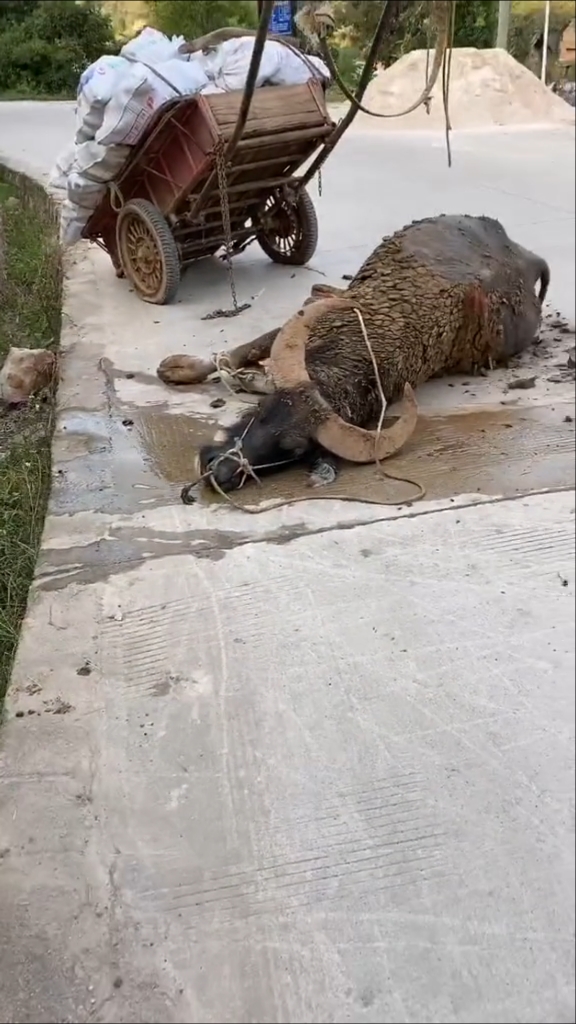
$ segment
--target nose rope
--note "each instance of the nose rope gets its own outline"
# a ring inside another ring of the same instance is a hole
[[[202,481],[208,479],[218,493],[223,493],[214,477],[214,471],[226,458],[237,462],[238,466],[234,473],[243,472],[243,477],[239,488],[244,486],[246,479],[250,476],[260,485],[260,480],[242,450],[243,441],[254,421],[253,417],[248,423],[241,436],[235,440],[234,446],[217,456],[210,464],[207,470],[195,481],[183,488],[181,492],[181,499],[184,504],[195,504],[192,495],[192,490]]]
[[[195,500],[192,495],[193,489],[204,480],[209,480],[214,490],[232,504],[239,508],[244,507],[234,502],[227,493],[223,491],[215,477],[214,472],[221,463],[227,459],[238,463],[233,475],[242,472],[243,476],[238,489],[242,488],[249,477],[253,478],[257,484],[261,485],[261,481],[257,474],[256,470],[263,470],[277,467],[295,462],[295,459],[287,459],[275,462],[262,464],[253,467],[243,451],[243,442],[255,419],[251,418],[241,436],[237,439],[232,447],[219,455],[211,462],[209,468],[195,481],[185,486],[181,492],[181,499],[184,504],[194,504]]]

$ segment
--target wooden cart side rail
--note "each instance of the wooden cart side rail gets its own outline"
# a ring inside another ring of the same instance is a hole
[[[332,133],[334,126],[327,112],[321,87],[317,83],[308,81],[304,86],[292,87],[270,87],[259,92],[264,96],[260,104],[256,101],[253,122],[258,117],[261,108],[270,104],[271,110],[277,109],[277,121],[270,116],[272,122],[249,138],[252,125],[248,122],[246,135],[235,143],[235,151],[241,151],[250,140],[257,146],[261,146],[267,141],[278,141],[280,135],[290,135],[294,141],[323,140]],[[226,142],[228,124],[233,122],[234,104],[229,101],[232,94],[228,94],[227,103],[220,95],[211,96],[209,104],[206,97],[199,100],[208,106],[210,120],[217,125],[218,139],[221,146],[225,146],[228,154],[229,147]],[[316,123],[286,130],[284,126],[286,117],[284,104],[288,101],[287,89],[293,90],[292,95],[303,97],[313,106]],[[217,168],[213,166],[200,191],[191,210],[191,216],[198,216],[217,181]],[[298,165],[305,161],[313,152],[304,146],[305,150],[299,158]]]
[[[135,147],[135,152],[111,187],[117,197],[115,205],[119,206],[137,194],[149,194],[166,216],[176,216],[190,195],[195,193],[195,214],[199,214],[217,184],[214,172],[215,148],[219,140],[225,142],[207,104],[202,103],[201,117],[195,117],[193,109],[198,99],[193,97],[184,100],[168,101],[169,107],[158,120],[142,146]],[[259,169],[264,170],[269,157],[271,166],[285,164],[285,174],[289,176],[313,155],[333,130],[332,122],[319,125],[268,132],[264,135],[256,134],[241,140],[236,148],[236,160],[229,169],[231,185],[247,172],[253,178]],[[259,150],[264,150],[263,159],[249,161],[241,158]],[[288,158],[284,161],[276,158],[275,148]],[[242,166],[251,162],[254,166],[248,171]],[[160,190],[163,199],[159,198],[159,181],[164,183]],[[177,174],[171,171],[176,164]],[[176,150],[180,155],[174,160]]]
[[[172,119],[175,108],[193,98],[189,97],[185,98],[176,97],[165,102],[156,112],[146,127],[144,134],[133,148],[127,161],[115,179],[115,183],[119,185],[134,169],[136,165],[142,163],[142,159],[150,149],[160,133],[168,122]]]
[[[256,144],[249,147],[240,142],[236,152],[236,160],[226,169],[230,189],[238,185],[249,184],[264,189],[278,186],[292,178],[299,167],[315,154],[330,129],[322,129],[319,131],[306,131],[304,137],[297,131],[281,134],[277,137],[270,137],[251,140]],[[214,167],[216,155],[210,154],[191,181],[174,193],[170,203],[164,212],[169,216],[178,216],[184,203],[188,201],[190,196],[194,197],[188,211],[191,217],[199,217],[207,203],[213,200],[214,195],[219,194],[217,175]],[[274,176],[274,181],[258,177],[272,167],[281,168],[280,173]],[[263,159],[242,161],[242,156],[246,153],[250,154],[258,149],[262,150]]]
[[[232,192],[257,187],[261,189],[268,187],[272,188],[295,181],[294,175],[304,161],[312,158],[320,145],[323,136],[331,130],[327,128],[320,131],[320,139],[318,131],[292,132],[282,133],[281,137],[269,137],[264,140],[258,140],[262,152],[259,159],[251,159],[255,146],[244,147],[243,142],[237,147],[235,159],[227,169],[228,192]],[[207,203],[213,197],[221,194],[217,182],[206,198]],[[204,206],[198,212],[204,212]]]

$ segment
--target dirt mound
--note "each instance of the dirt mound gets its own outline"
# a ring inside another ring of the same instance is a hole
[[[548,88],[530,71],[504,50],[494,49],[459,48],[453,51],[450,85],[449,105],[451,122],[454,129],[467,129],[519,125],[574,125],[574,111]],[[392,113],[408,108],[421,93],[426,77],[427,54],[425,50],[415,50],[401,58],[389,68],[378,72],[366,91],[364,105],[376,113]],[[432,94],[431,110],[429,116],[422,106],[412,113],[398,118],[379,119],[359,114],[357,123],[363,127],[377,126],[395,130],[438,130],[444,127],[441,75]]]

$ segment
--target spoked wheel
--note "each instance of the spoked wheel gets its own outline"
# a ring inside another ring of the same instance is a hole
[[[258,222],[257,239],[263,251],[274,262],[286,265],[304,266],[312,257],[316,249],[318,240],[318,222],[313,202],[305,189],[301,189],[295,197],[280,193],[274,193],[267,200]]]
[[[180,283],[181,269],[178,249],[169,226],[162,214],[151,202],[141,199],[135,199],[127,203],[120,211],[117,222],[117,244],[123,270],[143,300],[155,304],[166,304],[174,298]]]

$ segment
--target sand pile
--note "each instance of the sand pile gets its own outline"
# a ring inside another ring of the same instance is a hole
[[[554,94],[530,71],[504,50],[496,49],[457,48],[452,55],[449,107],[452,127],[456,129],[488,128],[496,126],[529,125],[574,125],[575,111],[562,99]],[[364,105],[378,113],[396,112],[407,108],[421,93],[426,75],[426,50],[415,50],[401,58],[389,68],[378,72],[365,93]],[[421,107],[405,117],[380,119],[358,114],[357,125],[383,127],[394,130],[438,130],[444,127],[441,76],[433,92],[430,115]]]

